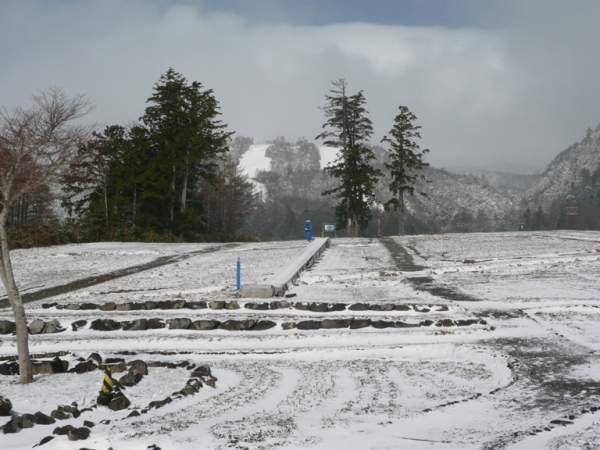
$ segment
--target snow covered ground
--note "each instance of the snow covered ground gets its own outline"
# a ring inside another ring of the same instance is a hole
[[[65,332],[30,336],[30,350],[39,359],[58,355],[72,367],[95,352],[106,358],[154,362],[138,385],[124,390],[132,406],[117,412],[95,405],[104,372],[37,375],[33,384],[22,387],[14,375],[0,375],[0,394],[11,400],[15,414],[49,413],[74,401],[83,414],[48,425],[36,425],[13,434],[0,434],[0,449],[30,449],[59,426],[94,424],[86,441],[71,441],[59,434],[40,448],[47,449],[266,449],[270,448],[357,449],[600,449],[600,430],[596,410],[600,408],[600,303],[598,299],[600,272],[600,232],[565,232],[464,234],[373,239],[336,239],[314,267],[305,273],[290,292],[289,306],[265,310],[247,309],[266,300],[235,297],[235,263],[240,257],[243,284],[261,284],[307,246],[303,241],[236,244],[158,244],[100,243],[13,251],[15,270],[22,292],[29,295],[56,287],[56,295],[27,303],[28,320],[59,321]],[[272,321],[271,329],[247,331],[172,329],[97,331],[90,326],[95,319],[110,319],[127,323],[144,318],[205,320]],[[81,305],[135,305],[184,300],[186,305],[223,302],[239,309],[141,309],[122,307],[113,310],[81,309]],[[217,380],[215,387],[205,386],[192,396],[173,395],[185,386],[193,366],[208,364]],[[15,354],[14,336],[0,334],[0,364]],[[328,320],[368,326],[324,328]],[[320,329],[298,329],[299,323],[321,323]],[[159,408],[148,408],[151,401],[173,400]],[[2,308],[0,319],[12,320],[10,308]],[[328,304],[328,312],[311,312],[317,305]]]

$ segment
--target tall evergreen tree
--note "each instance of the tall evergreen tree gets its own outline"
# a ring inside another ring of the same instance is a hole
[[[199,180],[211,178],[219,160],[227,150],[227,144],[232,133],[225,131],[226,127],[218,118],[220,114],[219,107],[211,89],[203,90],[202,84],[195,81],[189,84],[183,76],[170,68],[154,86],[154,94],[148,99],[149,105],[141,119],[148,131],[155,155],[153,168],[169,186],[168,211],[166,227],[170,230],[174,228],[176,214],[186,215],[188,204],[188,195]],[[187,230],[175,230],[182,232]]]
[[[373,131],[371,120],[367,116],[367,112],[364,106],[365,98],[362,90],[352,96],[347,94],[347,83],[343,78],[332,82],[334,87],[326,97],[327,104],[323,109],[327,120],[323,126],[324,131],[315,138],[324,140],[324,145],[339,149],[336,160],[324,169],[329,175],[339,180],[340,185],[323,193],[323,195],[333,195],[339,200],[336,209],[336,217],[339,228],[346,226],[348,236],[357,237],[361,231],[366,228],[371,217],[371,204],[375,202],[374,189],[376,183],[381,173],[370,164],[375,157],[367,142]]]
[[[416,117],[406,106],[399,106],[399,113],[394,120],[395,124],[387,136],[381,140],[390,144],[389,162],[384,165],[389,170],[392,180],[388,188],[393,196],[385,205],[387,210],[393,209],[398,211],[398,235],[402,237],[405,233],[404,227],[405,217],[405,193],[414,195],[414,185],[419,178],[425,180],[424,175],[417,173],[430,164],[423,162],[423,155],[429,152],[428,148],[421,151],[416,140],[421,138],[419,131],[421,127],[414,124]]]

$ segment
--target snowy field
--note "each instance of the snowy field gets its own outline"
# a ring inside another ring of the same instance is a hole
[[[72,367],[97,352],[105,361],[144,361],[151,365],[140,383],[124,391],[132,405],[117,412],[95,405],[104,371],[36,375],[34,384],[21,386],[16,375],[0,375],[0,394],[12,400],[14,414],[50,413],[62,405],[76,404],[82,415],[0,436],[0,449],[30,449],[46,437],[55,436],[42,449],[346,449],[600,449],[600,298],[600,232],[565,232],[462,234],[373,239],[336,239],[312,269],[304,273],[285,299],[237,298],[235,289],[236,261],[241,258],[243,284],[261,284],[306,247],[304,241],[237,244],[154,244],[104,243],[17,250],[12,253],[18,284],[25,295],[47,292],[53,295],[27,302],[28,320],[58,321],[64,332],[30,335],[30,349],[38,361],[58,356]],[[208,364],[217,382],[189,396],[176,395],[185,387],[195,367]],[[100,331],[91,325],[100,318],[126,323],[155,318],[164,328]],[[244,330],[177,328],[178,319],[208,323],[269,323],[269,328]],[[66,425],[82,428],[84,421],[91,431],[88,439],[75,442],[52,431]],[[0,364],[16,354],[14,335],[0,335]],[[265,309],[249,309],[266,301],[288,301]],[[0,320],[12,320],[10,308],[2,308]],[[168,399],[159,408],[150,405]]]

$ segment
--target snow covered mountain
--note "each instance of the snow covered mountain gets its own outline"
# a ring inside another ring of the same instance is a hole
[[[555,204],[566,202],[581,202],[598,203],[599,197],[598,189],[600,185],[600,125],[594,130],[588,129],[585,137],[582,141],[571,146],[562,152],[552,160],[540,177],[538,183],[527,192],[526,197],[529,206],[541,206],[545,211]]]
[[[536,211],[545,217],[543,228],[565,227],[565,205],[579,206],[578,228],[597,228],[600,224],[600,197],[600,125],[594,130],[589,129],[584,139],[565,150],[552,160],[541,175],[530,175],[483,171],[464,174],[428,167],[423,172],[428,181],[417,183],[416,192],[424,192],[426,196],[416,195],[406,199],[412,230],[417,233],[432,232],[507,231],[520,229],[526,216]],[[294,214],[299,221],[302,211],[316,209],[310,206],[318,203],[321,209],[333,206],[333,200],[321,196],[321,192],[331,188],[336,182],[321,170],[336,158],[336,149],[320,147],[302,138],[295,143],[287,143],[284,138],[277,138],[273,143],[256,145],[247,139],[245,147],[237,150],[242,170],[254,181],[265,197],[286,207],[290,216]],[[389,199],[388,187],[390,180],[383,177],[377,185],[377,197],[382,203]],[[373,149],[378,161],[376,165],[383,171],[386,150],[376,145]],[[383,232],[392,233],[394,212],[382,215],[389,228]]]

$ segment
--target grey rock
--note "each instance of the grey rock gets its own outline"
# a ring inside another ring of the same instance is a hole
[[[128,398],[121,392],[117,393],[119,394],[115,394],[108,404],[108,408],[114,411],[116,411],[128,408],[131,404]]]
[[[296,327],[296,324],[293,322],[285,322],[281,324],[283,330],[290,330]]]
[[[142,375],[148,375],[148,366],[146,362],[142,360],[134,360],[129,363],[129,372],[134,373],[138,373]]]
[[[7,416],[11,415],[11,411],[13,406],[10,400],[4,396],[0,395],[0,416]]]
[[[346,304],[342,303],[336,303],[331,305],[330,305],[328,309],[328,312],[335,312],[344,311],[346,308]]]
[[[39,446],[41,446],[49,442],[54,439],[54,436],[47,436],[43,438],[42,438],[38,445]]]
[[[368,327],[372,324],[370,319],[354,319],[348,328],[353,329],[359,329]]]
[[[135,386],[137,384],[142,380],[143,376],[143,375],[139,373],[135,373],[129,372],[128,373],[124,375],[119,379],[119,383],[124,386],[127,387]]]
[[[372,320],[371,325],[374,328],[381,329],[386,328],[390,328],[395,327],[395,323],[391,321],[379,320]]]
[[[190,329],[203,331],[212,330],[216,329],[219,326],[220,322],[215,320],[197,320],[191,323]]]
[[[144,318],[140,319],[138,319],[130,322],[126,324],[123,328],[124,331],[143,331],[148,329],[148,320]]]
[[[408,311],[412,309],[409,305],[403,304],[398,304],[394,305],[394,310],[397,311]]]
[[[8,362],[1,364],[0,365],[0,375],[15,375],[19,374],[19,366],[17,362],[13,361],[12,362]]]
[[[73,373],[81,374],[97,370],[98,368],[94,361],[89,360],[87,361],[81,362],[77,364],[72,368],[68,372]]]
[[[255,325],[253,329],[255,331],[263,331],[269,329],[270,329],[276,326],[276,322],[269,320],[259,320]]]
[[[50,415],[50,417],[51,417],[58,420],[65,420],[69,418],[71,416],[63,411],[56,409],[58,410],[53,410]]]
[[[11,434],[16,433],[23,427],[20,427],[20,416],[13,416],[10,420],[1,427],[2,432],[5,434]]]
[[[203,364],[194,369],[191,376],[196,378],[201,377],[208,377],[212,376],[211,369],[209,365],[207,364]]]
[[[69,431],[67,435],[69,440],[84,440],[88,438],[91,432],[89,428],[85,427],[80,427],[70,431]]]
[[[116,303],[114,302],[108,302],[103,305],[99,306],[98,309],[102,311],[112,311],[116,309]]]
[[[254,310],[268,310],[269,308],[269,303],[266,302],[262,303],[256,303],[250,302],[245,304],[245,308],[247,309]]]
[[[116,311],[130,311],[132,310],[132,306],[131,303],[125,303],[121,304],[117,304],[116,307]]]
[[[83,310],[95,310],[99,308],[98,305],[97,305],[93,303],[84,303],[80,305],[80,309]]]
[[[43,333],[46,324],[43,320],[39,319],[34,319],[29,325],[29,333],[33,335],[39,334]]]
[[[330,306],[326,303],[311,303],[309,306],[309,311],[314,312],[327,312],[329,307]]]
[[[163,400],[159,401],[155,401],[151,402],[150,403],[148,407],[150,409],[157,409],[162,407],[172,402],[172,398],[170,397],[168,397]]]
[[[320,328],[326,329],[347,328],[351,325],[352,321],[352,319],[325,319],[327,320],[322,320],[320,323]]]
[[[157,304],[157,308],[162,310],[166,310],[173,309],[173,302],[169,300],[164,300],[166,301],[159,301]]]
[[[163,320],[159,318],[152,318],[147,320],[147,329],[160,329],[165,328],[165,324]]]
[[[74,418],[78,418],[79,417],[81,413],[77,407],[75,402],[74,404],[70,405],[63,405],[58,407],[58,409],[73,416]]]
[[[305,321],[301,321],[296,324],[296,328],[299,330],[315,330],[320,328],[320,322],[318,321],[311,320],[307,320]]]
[[[356,303],[349,306],[348,309],[352,311],[365,311],[370,309],[370,305],[363,303]]]
[[[245,320],[228,320],[220,324],[218,328],[230,331],[244,331],[251,330],[254,326],[256,322],[250,319]]]
[[[74,331],[76,331],[81,328],[87,325],[87,320],[82,319],[77,321],[76,321],[71,324],[73,332]]]
[[[35,423],[41,425],[48,425],[53,424],[57,421],[56,420],[49,416],[41,412],[36,412],[34,415],[35,419]]]
[[[145,309],[148,310],[153,310],[157,308],[158,303],[154,301],[146,301],[145,304]]]
[[[110,319],[96,319],[91,323],[90,328],[94,330],[101,331],[115,331],[121,328],[123,324],[117,321]]]
[[[0,334],[11,334],[15,332],[16,332],[16,327],[15,322],[14,322],[7,320],[0,320]]]
[[[121,361],[109,365],[106,367],[109,367],[112,374],[121,373],[127,371],[127,366],[125,362],[126,361],[121,360]],[[108,358],[107,361],[109,361]]]
[[[211,301],[209,305],[210,309],[217,310],[219,310],[224,309],[225,305],[225,301]]]
[[[169,319],[165,322],[169,325],[169,329],[187,329],[189,328],[191,324],[191,320],[187,318],[176,318],[172,319]]]
[[[478,319],[465,319],[467,320],[462,319],[460,320],[456,320],[456,322],[455,322],[457,326],[468,326],[480,323]]]
[[[89,355],[87,359],[93,361],[98,365],[102,364],[102,358],[98,353],[94,352]]]
[[[72,425],[68,424],[68,425],[57,427],[53,430],[53,434],[61,436],[63,435],[67,435],[70,431],[74,430],[76,428]]]
[[[184,300],[176,300],[172,302],[172,308],[175,309],[182,309],[186,307],[186,301]]]
[[[407,323],[402,321],[399,321],[395,322],[395,327],[398,328],[413,328],[420,327],[421,325],[421,323]]]
[[[44,334],[48,334],[57,333],[65,331],[65,328],[62,328],[57,320],[53,320],[53,321],[48,322],[45,327],[43,332]]]

